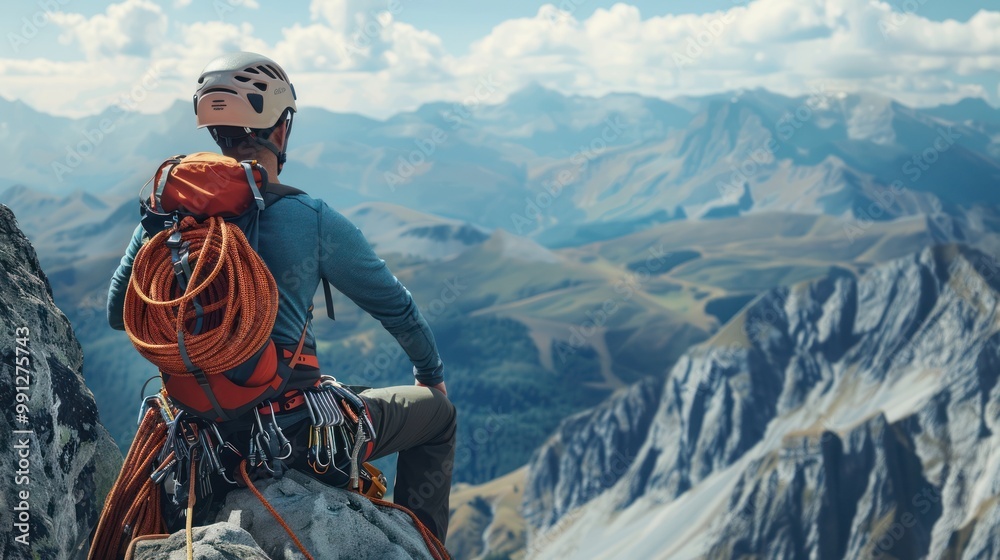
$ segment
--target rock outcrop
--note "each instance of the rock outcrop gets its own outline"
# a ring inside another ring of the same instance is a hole
[[[668,374],[654,415],[634,460],[616,485],[581,507],[566,511],[587,481],[563,481],[562,476],[615,476],[605,463],[589,459],[592,449],[607,445],[598,426],[608,422],[600,408],[590,416],[592,440],[565,447],[558,462],[541,452],[529,468],[529,489],[542,482],[556,494],[524,504],[533,528],[528,555],[539,558],[746,558],[994,558],[1000,556],[1000,314],[1000,264],[983,253],[957,246],[941,246],[872,269],[859,278],[846,273],[771,292],[757,299],[707,343],[688,352]],[[560,432],[549,446],[566,437]]]
[[[364,497],[352,492],[325,486],[293,470],[281,479],[258,482],[257,487],[287,523],[308,551],[317,559],[385,560],[432,559],[427,546],[408,515],[396,509],[377,506]],[[248,559],[299,560],[304,558],[285,531],[252,493],[244,490],[230,492],[214,524],[194,530],[196,557],[205,560]],[[180,531],[165,540],[140,542],[136,549],[135,560],[165,560],[183,557],[186,542],[184,532]]]
[[[532,457],[532,471],[525,490],[523,514],[528,523],[537,528],[549,528],[568,512],[584,504],[616,484],[628,469],[643,443],[659,402],[662,383],[649,379],[617,392],[595,409],[572,416],[561,423],[557,431]]]
[[[257,544],[249,533],[233,523],[220,522],[206,526],[192,529],[193,539],[192,553],[194,557],[203,560],[228,560],[237,558],[241,560],[272,560]],[[162,540],[152,539],[138,542],[135,548],[134,558],[149,560],[186,560],[186,537],[184,531],[179,531]]]
[[[0,400],[0,447],[6,451],[0,456],[0,505],[4,528],[0,533],[0,558],[26,558],[63,559],[73,557],[78,546],[86,542],[91,528],[95,525],[106,495],[123,460],[117,446],[99,421],[96,404],[81,375],[83,354],[67,319],[53,303],[50,286],[39,265],[34,249],[17,227],[15,217],[7,207],[0,205],[0,321],[4,322],[0,342]]]

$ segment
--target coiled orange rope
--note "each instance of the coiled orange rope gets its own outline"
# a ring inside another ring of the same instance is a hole
[[[88,556],[89,560],[103,560],[122,557],[130,540],[139,536],[164,533],[166,529],[160,507],[160,488],[149,478],[154,462],[167,436],[167,427],[162,421],[158,409],[150,408],[144,417],[126,457],[118,478],[106,499]]]
[[[200,224],[191,217],[185,217],[179,226],[184,241],[190,243],[188,250],[192,271],[187,287],[183,294],[174,272],[171,251],[165,243],[175,229],[160,232],[141,248],[134,259],[130,289],[126,291],[124,318],[126,331],[139,352],[162,371],[172,375],[190,375],[178,350],[178,333],[183,333],[186,350],[193,364],[209,375],[224,372],[245,362],[268,341],[278,311],[278,292],[274,278],[239,228],[217,217],[209,218]],[[196,318],[195,297],[203,307],[203,326],[200,333],[193,332]]]

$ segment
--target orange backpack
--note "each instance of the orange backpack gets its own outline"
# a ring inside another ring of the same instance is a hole
[[[165,391],[175,406],[197,417],[218,422],[239,418],[262,402],[282,395],[303,348],[308,322],[291,360],[281,360],[271,335],[278,308],[277,283],[256,251],[259,214],[282,197],[303,192],[291,187],[268,183],[266,170],[255,161],[241,161],[212,153],[198,153],[164,161],[150,181],[155,186],[149,197],[141,199],[142,226],[150,238],[137,253],[125,299],[125,328],[138,351],[159,368]],[[324,280],[329,315],[333,317],[329,286]]]

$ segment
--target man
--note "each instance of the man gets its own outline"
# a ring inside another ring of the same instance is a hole
[[[302,193],[283,197],[263,211],[260,217],[258,251],[276,280],[279,293],[279,307],[272,337],[279,346],[296,346],[309,319],[310,306],[321,278],[326,280],[381,323],[403,348],[412,363],[417,385],[368,390],[361,394],[369,406],[377,438],[371,460],[399,452],[394,492],[395,503],[408,507],[443,542],[447,533],[452,466],[455,448],[456,410],[447,398],[442,365],[432,332],[407,291],[376,255],[358,228],[324,203]],[[296,104],[294,90],[284,71],[273,61],[256,53],[240,52],[213,59],[202,72],[194,98],[197,127],[207,127],[225,155],[240,160],[257,159],[274,183],[283,166]],[[123,329],[124,298],[136,254],[143,241],[143,229],[138,227],[111,282],[107,314],[112,328]],[[315,350],[315,340],[310,327],[306,333],[306,347]],[[296,436],[296,449],[304,448],[305,429]],[[302,468],[306,458],[297,456],[292,464]],[[302,469],[317,478],[323,477],[307,469]],[[318,371],[301,375],[320,375]]]

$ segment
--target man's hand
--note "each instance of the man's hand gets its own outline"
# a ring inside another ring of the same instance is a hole
[[[436,385],[430,386],[424,384],[418,381],[416,383],[417,386],[426,387],[437,390],[441,392],[447,396],[447,391],[446,386],[444,381]]]

